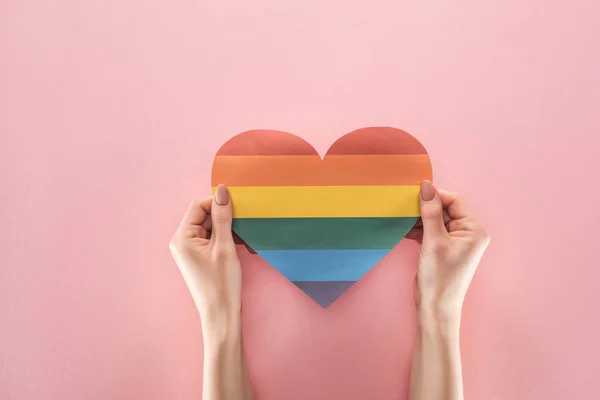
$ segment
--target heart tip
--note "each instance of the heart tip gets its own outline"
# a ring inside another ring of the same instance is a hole
[[[356,282],[352,281],[346,281],[334,282],[330,281],[318,282],[307,282],[303,281],[301,282],[295,281],[295,285],[323,308],[326,309],[334,302]]]

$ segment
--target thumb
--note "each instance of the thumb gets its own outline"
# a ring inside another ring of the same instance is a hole
[[[426,180],[421,183],[420,198],[420,210],[423,227],[423,239],[429,238],[436,238],[447,234],[443,218],[443,208],[441,199],[436,189],[430,181]]]
[[[215,243],[229,244],[233,245],[232,226],[232,221],[233,211],[229,193],[225,185],[220,184],[217,188],[213,199],[213,203],[211,208],[212,226],[212,238]]]

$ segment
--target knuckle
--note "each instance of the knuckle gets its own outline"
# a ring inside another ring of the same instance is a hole
[[[452,232],[455,231],[459,230],[458,222],[455,220],[453,220],[447,223],[447,227],[448,231]]]
[[[229,220],[228,216],[223,214],[224,213],[215,212],[217,213],[212,214],[212,221],[214,225],[219,225],[217,226],[227,228],[227,223],[228,225]]]
[[[491,238],[490,236],[485,230],[481,229],[477,237],[479,243],[485,246],[489,245]]]
[[[231,255],[231,249],[221,246],[215,246],[214,250],[212,255],[214,260],[216,263],[220,263],[230,259]]]
[[[192,208],[196,208],[201,206],[201,200],[197,199],[193,199],[190,204],[191,209]]]
[[[176,244],[173,238],[169,241],[169,248],[171,252],[175,252],[176,250]]]
[[[434,206],[432,207],[423,207],[421,211],[421,218],[426,219],[432,219],[440,217],[442,213],[443,212],[441,207]]]
[[[171,252],[175,252],[179,249],[180,243],[180,237],[179,232],[175,232],[177,233],[173,234],[169,242],[169,248]]]
[[[432,247],[432,252],[439,255],[444,254],[448,251],[448,247],[445,243],[441,242],[435,242]]]
[[[463,197],[461,193],[456,191],[453,191],[448,193],[453,202],[459,203],[463,203]]]
[[[444,257],[448,253],[449,247],[445,241],[437,240],[436,241],[424,243],[422,247],[422,251],[427,254],[431,255],[437,258]]]
[[[449,199],[454,200],[458,198],[456,197],[460,197],[459,193],[455,191],[444,189],[442,191],[445,197]]]
[[[468,249],[472,249],[478,246],[479,240],[478,236],[476,235],[467,235],[469,236],[465,236],[463,240],[469,245],[468,248]]]

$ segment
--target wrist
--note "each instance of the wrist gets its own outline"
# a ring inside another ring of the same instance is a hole
[[[423,313],[439,319],[451,319],[460,318],[462,311],[463,301],[464,297],[454,291],[426,290],[420,290],[415,298],[415,302],[418,313]]]
[[[239,307],[231,307],[230,305],[222,303],[214,303],[207,306],[198,308],[201,320],[203,337],[205,342],[212,343],[219,346],[230,342],[234,342],[241,337],[241,313]]]
[[[446,332],[450,333],[454,332],[458,332],[460,325],[462,313],[462,308],[460,305],[438,302],[434,302],[430,303],[421,303],[417,308],[417,321],[420,328],[426,330],[433,330]]]

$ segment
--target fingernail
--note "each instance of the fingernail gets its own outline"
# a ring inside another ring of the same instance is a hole
[[[426,180],[422,182],[421,187],[420,193],[422,201],[431,201],[435,197],[435,193],[433,185],[431,181]]]
[[[215,193],[215,200],[218,205],[223,206],[227,205],[229,202],[229,194],[227,189],[225,185],[221,184],[220,185],[219,184]]]

